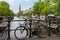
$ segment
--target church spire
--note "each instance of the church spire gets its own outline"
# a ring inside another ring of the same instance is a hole
[[[21,5],[19,3],[19,13],[21,10]]]

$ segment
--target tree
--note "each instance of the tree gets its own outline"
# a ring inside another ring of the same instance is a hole
[[[18,13],[17,11],[17,15],[18,17],[23,15],[22,12],[23,11],[19,11]]]
[[[0,1],[0,5],[4,6],[4,7],[9,9],[10,5],[6,2],[4,1]]]
[[[39,0],[38,2],[34,3],[33,10],[33,15],[38,15],[36,14],[41,15],[47,15],[53,12],[54,13],[57,15],[58,14],[59,16],[60,8],[60,0],[43,0],[45,1]]]
[[[0,1],[0,15],[9,16],[13,16],[13,12],[10,8],[8,3],[4,1]]]
[[[38,14],[38,11],[39,7],[38,2],[36,3],[34,3],[33,10],[33,14],[34,16]]]
[[[60,0],[58,0],[57,3],[57,7],[55,11],[56,13],[56,15],[60,15]]]

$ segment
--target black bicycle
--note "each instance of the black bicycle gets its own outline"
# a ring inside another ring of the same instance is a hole
[[[29,24],[25,21],[25,24],[23,25],[20,24],[20,26],[15,29],[14,34],[16,38],[19,40],[27,38],[27,36],[29,36],[30,35],[30,28],[26,25]],[[31,32],[31,36],[33,36],[35,35],[39,37],[43,37],[43,36],[45,37],[45,35],[47,35],[47,27],[42,24],[40,22],[37,22],[37,25],[36,26],[37,28],[35,28],[31,30],[32,32]],[[37,21],[39,21],[38,19]],[[42,36],[42,35],[44,35]],[[35,26],[34,27],[35,27]]]
[[[22,24],[20,24],[20,26],[15,29],[14,34],[17,39],[20,40],[27,38],[29,35],[29,31],[28,27],[26,23]]]
[[[46,37],[47,35],[48,29],[46,25],[44,25],[45,22],[38,20],[37,20],[33,22],[34,28],[32,30],[32,36],[42,37]]]

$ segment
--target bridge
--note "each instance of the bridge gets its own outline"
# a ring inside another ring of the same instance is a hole
[[[44,38],[32,37],[31,31],[32,33],[32,27],[31,29],[32,25],[32,20],[26,20],[30,22],[29,24],[30,26],[30,33],[29,38],[24,39],[27,40],[59,40],[60,38],[58,37],[54,34],[52,35],[50,31],[52,30],[48,29],[48,33],[46,39],[44,36]],[[11,19],[8,19],[7,23],[8,21],[8,23],[6,31],[4,33],[6,32],[8,34],[6,35],[5,33],[5,36],[6,38],[2,40],[18,40],[15,38],[11,38],[10,36],[10,32],[15,30],[16,29],[12,29],[11,31],[10,26]],[[12,20],[12,22],[21,21],[27,21],[25,20]],[[40,23],[44,22],[44,23],[47,21],[35,20],[33,21],[42,21]],[[49,28],[50,26],[50,21],[49,23]],[[1,40],[3,39],[1,38],[0,38]],[[59,21],[54,21],[57,22]],[[5,20],[4,22],[6,22]],[[57,24],[59,25],[59,23]],[[47,24],[43,24],[45,25]],[[59,26],[57,27],[59,28]],[[1,36],[3,36],[2,34]],[[51,20],[51,22],[52,22],[52,21]]]

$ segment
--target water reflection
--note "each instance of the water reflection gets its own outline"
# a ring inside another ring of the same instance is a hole
[[[13,21],[15,22],[11,22],[10,29],[16,29],[19,25],[24,23],[24,21]],[[25,20],[23,18],[19,18],[15,16],[13,20]],[[12,34],[10,34],[11,38],[14,38],[14,31],[9,32]]]
[[[14,29],[19,26],[19,25],[24,23],[24,21],[13,21],[15,22],[11,22],[11,24],[10,29]],[[13,20],[25,20],[23,18],[19,18],[15,16]]]

